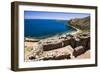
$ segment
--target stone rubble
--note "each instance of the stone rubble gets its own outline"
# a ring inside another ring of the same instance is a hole
[[[82,54],[88,50],[90,49],[90,33],[82,33],[84,34],[72,35],[68,34],[70,35],[63,35],[59,37],[48,39],[41,40],[38,42],[38,46],[34,47],[33,48],[32,53],[31,51],[31,55],[29,55],[29,60],[35,60],[33,61],[44,60],[54,60],[67,59],[71,59],[76,57]],[[68,48],[68,46],[71,46],[71,48]],[[61,51],[62,50],[64,51]]]

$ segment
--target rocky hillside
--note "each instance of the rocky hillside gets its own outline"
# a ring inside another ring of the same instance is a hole
[[[69,24],[81,30],[89,30],[90,28],[90,16],[83,18],[78,18],[69,20]]]

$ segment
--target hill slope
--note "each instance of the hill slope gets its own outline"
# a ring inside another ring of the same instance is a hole
[[[90,16],[87,17],[83,18],[78,19],[80,18],[78,18],[69,20],[69,23],[70,25],[75,27],[81,30],[90,30]]]

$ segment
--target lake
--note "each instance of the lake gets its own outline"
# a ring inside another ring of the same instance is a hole
[[[42,19],[24,19],[24,36],[27,37],[41,38],[51,36],[58,34],[63,34],[61,33],[74,31],[76,30],[70,26],[69,25],[68,21],[66,20],[56,20]]]

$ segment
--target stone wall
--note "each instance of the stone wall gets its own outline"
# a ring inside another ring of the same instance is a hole
[[[64,37],[59,37],[61,38],[54,40],[53,38],[53,41],[47,40],[47,43],[43,41],[38,43],[38,44],[37,48],[32,47],[36,50],[33,50],[31,55],[29,55],[29,60],[35,60],[33,61],[44,60],[53,60],[68,59],[72,59],[84,53],[88,50],[90,49],[90,38],[89,34],[81,34],[77,35],[76,36],[74,35],[70,35],[72,36],[68,35],[67,35]],[[68,47],[69,46],[71,47]]]
[[[66,38],[62,37],[64,38],[59,39],[59,40],[63,39],[61,42],[52,44],[52,43],[44,45],[43,46],[43,50],[46,51],[53,50],[54,49],[61,48],[66,46],[71,45],[71,46],[73,49],[79,46],[83,46],[85,50],[91,49],[90,48],[90,36],[88,34],[84,35],[84,34],[77,37],[78,36],[66,36]],[[70,38],[69,39],[69,37],[70,37]]]
[[[62,42],[58,43],[52,44],[43,45],[43,50],[46,51],[55,49],[63,47],[62,46]]]

